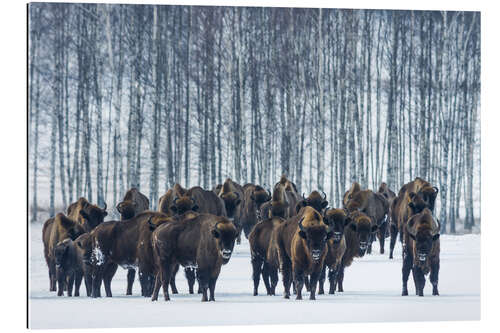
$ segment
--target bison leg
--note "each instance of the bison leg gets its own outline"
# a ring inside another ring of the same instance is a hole
[[[324,294],[324,284],[326,276],[326,265],[323,265],[323,267],[319,275],[319,281],[318,294],[320,295]]]
[[[270,278],[270,269],[269,265],[265,262],[264,261],[262,272],[262,276],[266,289],[267,295],[272,295],[271,291]]]
[[[127,273],[127,284],[126,295],[132,295],[132,290],[136,272],[135,269],[129,269]]]
[[[387,226],[387,222],[384,221],[379,227],[377,234],[379,240],[380,248],[380,254],[384,254],[385,238]]]
[[[393,259],[393,254],[396,241],[397,240],[398,230],[397,226],[393,224],[391,224],[390,227],[390,250],[389,259]]]
[[[339,267],[338,266],[333,269],[329,269],[328,277],[330,286],[329,293],[330,294],[335,294],[336,285],[337,281],[337,275]]]
[[[437,296],[439,295],[438,286],[438,280],[440,264],[439,260],[436,261],[431,263],[430,281],[433,287],[433,292],[431,293],[435,296]]]
[[[179,269],[179,264],[176,264],[171,272],[169,282],[172,292],[172,294],[178,294],[178,290],[176,286],[175,278]]]
[[[259,257],[254,255],[251,260],[253,272],[252,273],[253,280],[254,284],[253,295],[256,296],[258,295],[258,288],[260,280],[260,276],[262,272],[263,260]]]
[[[322,271],[313,271],[311,275],[310,276],[310,295],[309,299],[311,300],[315,300],[316,299],[315,294],[316,296],[316,290],[319,276],[321,272]]]
[[[51,261],[48,265],[49,269],[49,290],[52,291],[57,291],[56,283],[57,281],[56,275],[56,271],[55,264],[52,262]]]
[[[76,273],[75,274],[75,285],[74,296],[79,298],[80,294],[79,292],[81,284],[83,278],[83,274],[82,272],[78,272]]]
[[[205,270],[198,270],[197,279],[198,277],[198,283],[201,289],[202,293],[202,300],[200,301],[204,302],[208,301],[207,290],[209,286],[210,276],[209,272]]]
[[[305,277],[303,272],[299,270],[295,270],[294,273],[294,280],[296,288],[297,293],[296,300],[302,300],[302,291],[304,284]]]
[[[309,278],[306,274],[304,277],[304,284],[306,288],[306,291],[310,292],[310,287],[311,289],[310,284]]]
[[[215,299],[214,295],[215,289],[217,278],[218,277],[211,277],[209,281],[209,286],[210,296],[209,301],[215,301]]]
[[[161,280],[164,296],[165,301],[169,301],[170,299],[168,291],[168,286],[172,276],[175,269],[175,265],[173,268],[172,265],[168,263],[165,263],[162,265],[160,277],[161,275]]]
[[[155,278],[155,282],[153,291],[151,300],[153,301],[157,301],[160,287],[161,285],[161,281],[160,272],[157,272]]]
[[[423,291],[425,284],[425,277],[423,272],[419,266],[414,266],[413,269],[413,273],[414,281],[415,279],[416,292],[418,296],[425,296],[423,295]]]
[[[195,269],[196,268],[188,267],[183,271],[185,271],[185,275],[188,282],[189,292],[189,294],[194,294],[194,286],[196,278]]]
[[[73,294],[74,278],[74,273],[70,273],[72,274],[68,274],[66,280],[67,290],[67,294],[70,298]]]
[[[84,271],[84,280],[86,291],[87,297],[88,297],[92,296],[92,278],[90,273]]]
[[[408,294],[408,289],[407,284],[410,272],[412,270],[413,260],[412,256],[408,253],[406,246],[403,249],[403,258],[402,277],[402,281],[403,285],[402,290],[402,296],[407,296]]]
[[[275,296],[275,291],[278,281],[278,271],[276,268],[272,267],[269,266],[269,273],[271,285],[271,294],[269,294]]]
[[[94,270],[92,277],[92,281],[91,285],[92,291],[91,296],[94,298],[101,297],[100,288],[101,288],[102,278],[102,268],[99,268]]]
[[[290,289],[292,281],[291,270],[291,265],[288,258],[283,262],[282,267],[282,272],[284,291],[284,298],[289,299],[290,297]]]
[[[104,271],[103,278],[104,286],[106,294],[106,297],[112,297],[111,286],[111,282],[117,269],[117,265],[115,264],[109,264]]]
[[[56,273],[57,277],[57,283],[58,285],[57,296],[63,296],[64,289],[65,283],[65,275],[63,271],[59,269],[58,268]]]
[[[338,292],[342,292],[344,291],[343,287],[344,271],[345,268],[343,264],[341,264],[339,270],[338,268],[337,276]]]

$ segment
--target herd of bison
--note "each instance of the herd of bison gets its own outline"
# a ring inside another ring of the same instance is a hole
[[[249,241],[253,274],[253,294],[257,295],[261,276],[268,295],[275,295],[279,271],[282,276],[285,298],[289,299],[291,285],[297,299],[302,299],[303,286],[310,292],[309,297],[313,301],[318,287],[318,294],[324,294],[324,283],[327,275],[329,282],[329,293],[342,292],[345,267],[350,266],[355,258],[371,253],[372,242],[378,239],[383,254],[385,238],[390,235],[390,251],[389,258],[393,258],[393,252],[398,233],[403,248],[402,295],[408,295],[407,280],[412,271],[417,295],[423,296],[425,277],[429,272],[434,295],[438,295],[439,251],[439,223],[433,214],[438,189],[428,182],[418,177],[401,188],[397,196],[383,182],[377,192],[367,189],[363,190],[357,182],[343,195],[343,208],[329,208],[326,194],[313,191],[307,196],[298,194],[295,184],[283,175],[272,191],[250,183],[242,186],[229,179],[212,190],[205,190],[198,186],[186,190],[177,183],[160,198],[157,211],[151,211],[148,198],[133,187],[116,207],[121,216],[119,221],[104,221],[106,210],[81,198],[67,208],[66,214],[60,213],[43,224],[44,255],[49,269],[50,291],[57,291],[57,295],[79,296],[80,284],[84,280],[87,296],[100,297],[102,281],[107,298],[112,296],[110,285],[118,266],[128,270],[126,295],[131,295],[136,272],[138,272],[142,295],[156,301],[162,286],[165,300],[169,300],[169,286],[172,294],[179,293],[174,282],[180,264],[184,269],[190,294],[194,294],[194,284],[198,282],[197,292],[202,294],[202,301],[215,301],[214,293],[221,266],[228,263],[233,252],[235,242],[239,244],[242,230]]]

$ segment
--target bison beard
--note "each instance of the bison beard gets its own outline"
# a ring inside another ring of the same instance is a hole
[[[237,234],[234,224],[224,217],[219,217],[209,214],[199,214],[199,215],[160,226],[154,231],[152,236],[153,254],[156,267],[156,278],[153,292],[152,301],[157,301],[160,286],[163,287],[165,300],[170,300],[167,283],[170,279],[174,268],[179,264],[185,267],[196,267],[198,283],[203,294],[202,301],[215,301],[214,294],[216,282],[222,265],[227,263],[231,256]],[[210,289],[210,299],[206,291]]]

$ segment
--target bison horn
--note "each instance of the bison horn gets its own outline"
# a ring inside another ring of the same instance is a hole
[[[269,197],[270,199],[272,196],[271,191],[268,189],[267,190]]]
[[[148,224],[151,228],[155,228],[156,227],[152,222],[152,217],[154,216],[150,216],[148,220]]]
[[[323,200],[326,200],[327,195],[326,194],[324,191],[322,191],[323,195]]]
[[[305,201],[306,199],[304,193],[303,192],[302,196]]]
[[[239,193],[237,192],[233,192],[236,194],[237,198],[235,199],[239,199],[240,197]]]
[[[305,232],[304,228],[302,224],[302,222],[304,218],[305,217],[302,217],[298,224],[299,225],[299,229],[304,232]]]
[[[105,201],[104,204],[104,208],[101,210],[106,211],[107,207],[107,205]]]
[[[436,194],[440,191],[439,190],[435,185],[433,188],[435,190]]]

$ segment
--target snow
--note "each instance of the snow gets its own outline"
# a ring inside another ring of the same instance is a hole
[[[441,267],[439,279],[440,296],[431,296],[431,284],[427,281],[423,297],[415,296],[414,287],[411,276],[408,284],[410,296],[401,297],[401,249],[398,242],[393,260],[389,260],[387,251],[384,255],[378,254],[378,245],[374,242],[374,253],[356,261],[345,271],[344,292],[333,295],[318,295],[316,301],[309,301],[307,294],[302,301],[296,301],[293,296],[288,301],[283,298],[281,276],[277,289],[277,296],[267,296],[262,281],[259,287],[260,296],[252,296],[253,286],[248,242],[245,238],[240,245],[236,245],[229,263],[222,268],[215,292],[216,302],[201,303],[201,295],[188,295],[187,282],[181,271],[177,276],[177,284],[180,294],[171,295],[171,302],[164,302],[161,291],[158,303],[140,296],[140,286],[136,275],[132,296],[125,296],[127,271],[119,268],[112,282],[113,297],[94,299],[85,296],[75,297],[57,297],[55,292],[49,292],[48,272],[43,255],[41,224],[32,224],[30,234],[30,328],[157,327],[162,326],[237,325],[264,324],[298,324],[349,322],[421,321],[480,320],[480,235],[474,234],[456,236],[441,235]],[[83,282],[79,292],[85,295]],[[327,281],[324,289],[328,289]]]

